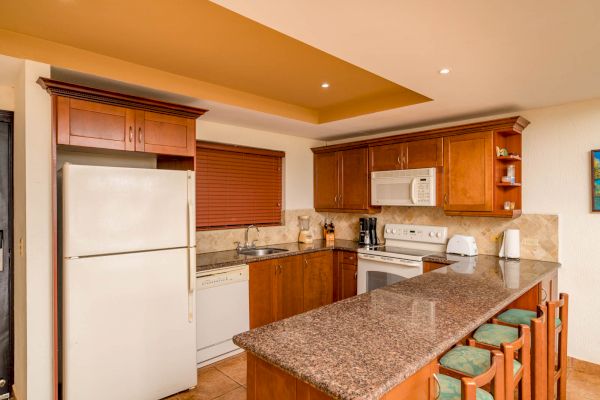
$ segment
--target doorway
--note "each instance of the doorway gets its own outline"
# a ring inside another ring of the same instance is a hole
[[[13,230],[13,151],[13,112],[0,111],[0,399],[8,399],[13,382],[13,283],[12,254],[13,242],[12,238]]]

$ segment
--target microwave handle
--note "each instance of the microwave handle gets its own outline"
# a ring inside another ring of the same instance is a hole
[[[418,179],[419,178],[414,178],[411,180],[410,187],[410,199],[412,204],[417,204],[415,192],[416,186]]]

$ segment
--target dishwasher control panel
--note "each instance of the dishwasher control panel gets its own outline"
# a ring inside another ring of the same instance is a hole
[[[197,274],[196,290],[201,290],[205,289],[249,280],[249,271],[247,265],[242,265],[229,268],[219,269],[211,271],[207,271]]]

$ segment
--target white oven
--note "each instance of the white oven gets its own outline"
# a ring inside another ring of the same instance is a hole
[[[425,168],[423,169],[413,169],[403,170],[381,171],[371,173],[371,201],[373,205],[390,206],[436,206],[436,168]]]
[[[358,253],[357,294],[363,293],[417,276],[423,274],[423,261],[418,261],[405,259],[379,255]]]

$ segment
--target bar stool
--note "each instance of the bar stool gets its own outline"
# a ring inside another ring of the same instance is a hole
[[[565,293],[561,293],[558,301],[548,301],[548,320],[554,320],[558,314],[561,323],[557,326],[556,324],[548,324],[547,347],[547,367],[548,373],[547,377],[548,397],[560,400],[566,400],[567,368],[567,350],[568,328],[568,310],[569,296]]]
[[[510,309],[498,315],[496,321],[509,325],[520,324],[527,324],[532,326],[532,332],[534,327],[532,323],[536,316],[540,319],[540,310],[547,310],[547,321],[554,321],[554,324],[544,322],[546,331],[543,339],[535,338],[539,336],[534,332],[534,359],[534,364],[536,369],[542,365],[547,374],[543,379],[534,369],[534,396],[536,391],[540,393],[539,385],[543,380],[546,385],[545,390],[549,398],[562,400],[566,398],[567,364],[568,313],[568,294],[561,293],[558,301],[548,301],[547,306],[538,306],[537,314],[533,311],[518,309]],[[539,362],[541,351],[546,355],[544,362]],[[543,350],[538,349],[543,345]]]
[[[443,366],[438,364],[438,368],[441,374],[433,374],[438,384],[439,390],[436,400],[504,400],[504,373],[503,369],[504,361],[504,355],[500,352],[495,350],[489,353],[488,363],[490,367],[475,376],[471,377],[462,376],[458,379],[451,375],[455,375],[453,371],[449,370]],[[491,393],[481,388],[488,385],[491,385]]]
[[[500,348],[504,358],[503,371],[505,387],[505,399],[513,400],[515,390],[519,389],[520,399],[531,400],[531,366],[530,362],[531,344],[530,328],[526,325],[521,325],[517,328],[494,324],[484,324],[475,331],[474,339],[467,339],[467,346],[457,346],[444,355],[440,360],[441,365],[459,374],[470,376],[478,375],[486,368],[490,353]]]

